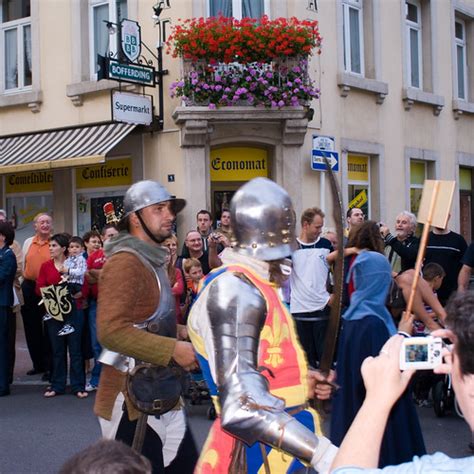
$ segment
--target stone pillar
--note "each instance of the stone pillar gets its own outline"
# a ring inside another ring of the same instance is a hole
[[[302,147],[307,130],[308,122],[308,118],[297,118],[293,119],[286,119],[283,123],[282,146],[281,144],[282,169],[281,183],[291,196],[297,217],[299,217],[302,211],[303,176],[302,169],[302,162],[303,160],[302,153],[305,149]]]
[[[302,210],[302,201],[303,183],[302,168],[301,164],[302,160],[301,153],[303,149],[299,146],[289,146],[281,145],[281,155],[282,159],[281,176],[278,180],[290,195],[298,220]]]
[[[182,221],[189,223],[194,227],[196,220],[196,213],[201,209],[206,209],[210,210],[210,204],[209,195],[210,195],[208,174],[206,146],[195,146],[193,147],[184,147],[183,151],[185,171],[185,189],[187,204],[182,213],[183,217]],[[180,228],[181,234],[183,235],[191,228]]]

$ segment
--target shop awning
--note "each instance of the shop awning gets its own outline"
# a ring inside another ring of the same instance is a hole
[[[65,129],[0,138],[0,174],[25,171],[64,168],[104,162],[106,154],[135,128],[135,125],[122,123],[110,123],[92,126]]]

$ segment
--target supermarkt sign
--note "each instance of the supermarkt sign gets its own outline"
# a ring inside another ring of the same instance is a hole
[[[109,60],[108,71],[108,78],[126,82],[130,82],[155,87],[155,69],[151,67],[120,63],[114,60]]]
[[[136,124],[150,125],[153,120],[153,105],[151,96],[115,91],[112,94],[112,113],[114,121]]]

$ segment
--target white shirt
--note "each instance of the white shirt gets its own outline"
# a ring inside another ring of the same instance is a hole
[[[291,291],[290,310],[292,314],[310,312],[321,310],[327,305],[330,296],[326,288],[329,271],[329,265],[326,258],[332,249],[330,242],[326,239],[322,238],[318,238],[314,243],[305,243],[297,239],[299,247],[292,255],[292,261],[293,265],[290,279]]]

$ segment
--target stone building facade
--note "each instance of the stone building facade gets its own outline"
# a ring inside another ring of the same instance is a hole
[[[205,106],[187,106],[169,96],[168,89],[183,71],[179,60],[164,54],[164,130],[112,122],[111,91],[120,88],[124,91],[151,94],[158,110],[158,90],[97,78],[95,54],[114,49],[114,23],[125,17],[139,22],[143,42],[155,53],[159,39],[152,8],[168,4],[151,0],[0,0],[0,144],[0,198],[10,216],[15,215],[20,238],[31,234],[31,218],[42,208],[53,211],[57,229],[79,234],[104,222],[96,216],[105,202],[112,201],[118,206],[128,185],[143,178],[160,180],[173,194],[187,198],[189,204],[177,223],[180,235],[195,225],[195,213],[204,207],[212,211],[216,220],[235,190],[246,180],[258,175],[266,175],[286,187],[293,198],[298,213],[307,206],[319,205],[327,212],[327,226],[332,226],[332,201],[325,173],[311,168],[314,137],[331,136],[339,158],[337,175],[346,207],[358,203],[368,217],[391,224],[400,209],[417,209],[424,179],[456,180],[450,227],[472,240],[473,230],[474,133],[474,0],[255,0],[250,14],[318,20],[323,41],[322,54],[312,56],[309,67],[310,75],[321,90],[321,98],[312,102],[311,109],[300,107],[266,109],[244,106],[210,109]],[[206,16],[223,7],[234,16],[245,15],[249,3],[241,0],[171,0],[159,17],[167,20],[167,30],[180,19]]]

